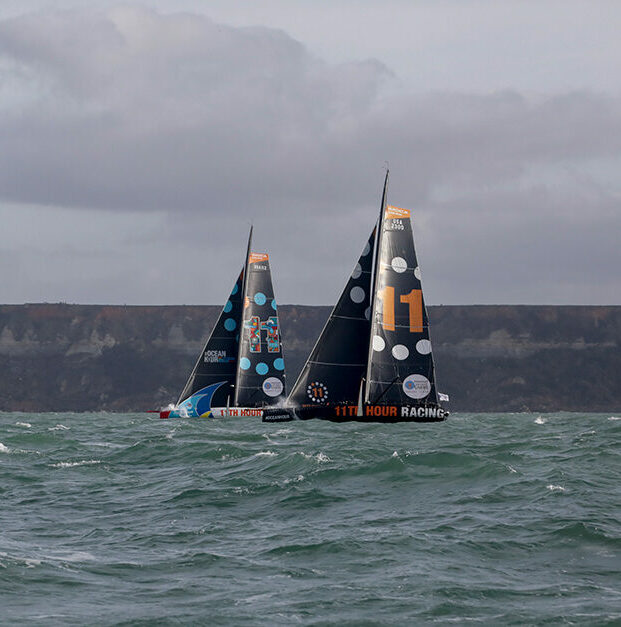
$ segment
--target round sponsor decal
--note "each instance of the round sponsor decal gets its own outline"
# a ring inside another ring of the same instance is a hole
[[[324,384],[320,382],[315,381],[308,384],[307,389],[307,395],[312,402],[321,404],[326,402],[328,398],[328,389]]]
[[[360,256],[364,256],[368,255],[371,250],[371,247],[369,242],[367,242],[362,252],[362,255]]]
[[[263,391],[267,396],[274,397],[279,396],[283,391],[283,385],[279,378],[273,377],[268,377],[263,383],[262,387]]]
[[[269,367],[266,363],[262,362],[259,362],[255,367],[255,371],[260,375],[264,375],[268,373]]]
[[[414,269],[414,274],[417,279],[420,280],[421,280],[421,274],[419,266]]]
[[[267,299],[265,294],[261,292],[257,292],[254,297],[254,301],[257,305],[261,306],[265,304]]]
[[[412,374],[405,378],[402,387],[405,394],[409,397],[415,399],[421,399],[427,396],[431,390],[431,383],[425,376],[418,374]]]
[[[357,263],[353,271],[351,276],[354,280],[359,278],[360,277],[362,273],[362,269],[360,263]]]
[[[224,326],[227,331],[234,331],[237,325],[236,321],[232,318],[227,318],[224,323]]]
[[[239,365],[242,370],[247,370],[250,368],[251,364],[250,360],[246,357],[242,357],[239,362]]]

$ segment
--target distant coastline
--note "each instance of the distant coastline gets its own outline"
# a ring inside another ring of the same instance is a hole
[[[138,411],[157,408],[175,396],[221,308],[214,306],[79,305],[59,303],[0,305],[0,411]],[[440,389],[450,394],[452,411],[621,411],[621,306],[499,305],[441,305],[428,307]],[[292,385],[331,309],[327,306],[284,305],[279,308],[289,385]]]

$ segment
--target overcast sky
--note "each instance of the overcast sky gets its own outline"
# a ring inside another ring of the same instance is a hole
[[[431,304],[513,303],[621,304],[621,2],[562,0],[347,0],[131,1],[121,4],[100,0],[1,0],[0,13],[0,303],[53,302],[152,304],[222,304],[242,264],[249,225],[255,223],[255,250],[270,252],[276,296],[280,303],[332,304],[337,298],[377,216],[386,161],[391,165],[389,203],[412,209],[426,299]]]

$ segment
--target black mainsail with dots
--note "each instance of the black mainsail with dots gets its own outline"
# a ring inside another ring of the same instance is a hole
[[[439,405],[429,331],[428,317],[423,297],[420,271],[414,246],[410,211],[387,205],[388,172],[384,186],[379,220],[342,294],[292,390],[284,409],[267,410],[262,418],[266,421],[317,418],[339,421],[353,420],[374,421],[441,421],[449,414]]]
[[[285,376],[278,313],[272,285],[268,254],[251,252],[252,228],[249,237],[245,264],[206,343],[203,348],[174,408],[160,411],[161,418],[260,414],[262,408],[282,402],[285,397]]]

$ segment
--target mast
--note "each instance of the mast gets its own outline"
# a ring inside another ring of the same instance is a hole
[[[387,190],[389,175],[389,171],[387,167],[386,172],[379,217],[376,233],[374,252],[374,259],[371,280],[371,290],[370,295],[371,301],[370,326],[368,342],[366,374],[364,378],[364,399],[365,403],[369,403],[369,384],[371,372],[372,348],[373,324],[376,314],[376,283],[379,265],[381,258],[381,247],[384,228],[384,218],[387,196]]]
[[[236,373],[235,384],[234,401],[233,406],[238,407],[238,387],[239,367],[243,338],[243,334],[244,314],[246,302],[247,282],[249,262],[251,250],[252,242],[253,227],[251,224],[249,235],[246,255],[242,282],[241,301],[241,310],[238,340],[238,347],[236,365]]]

